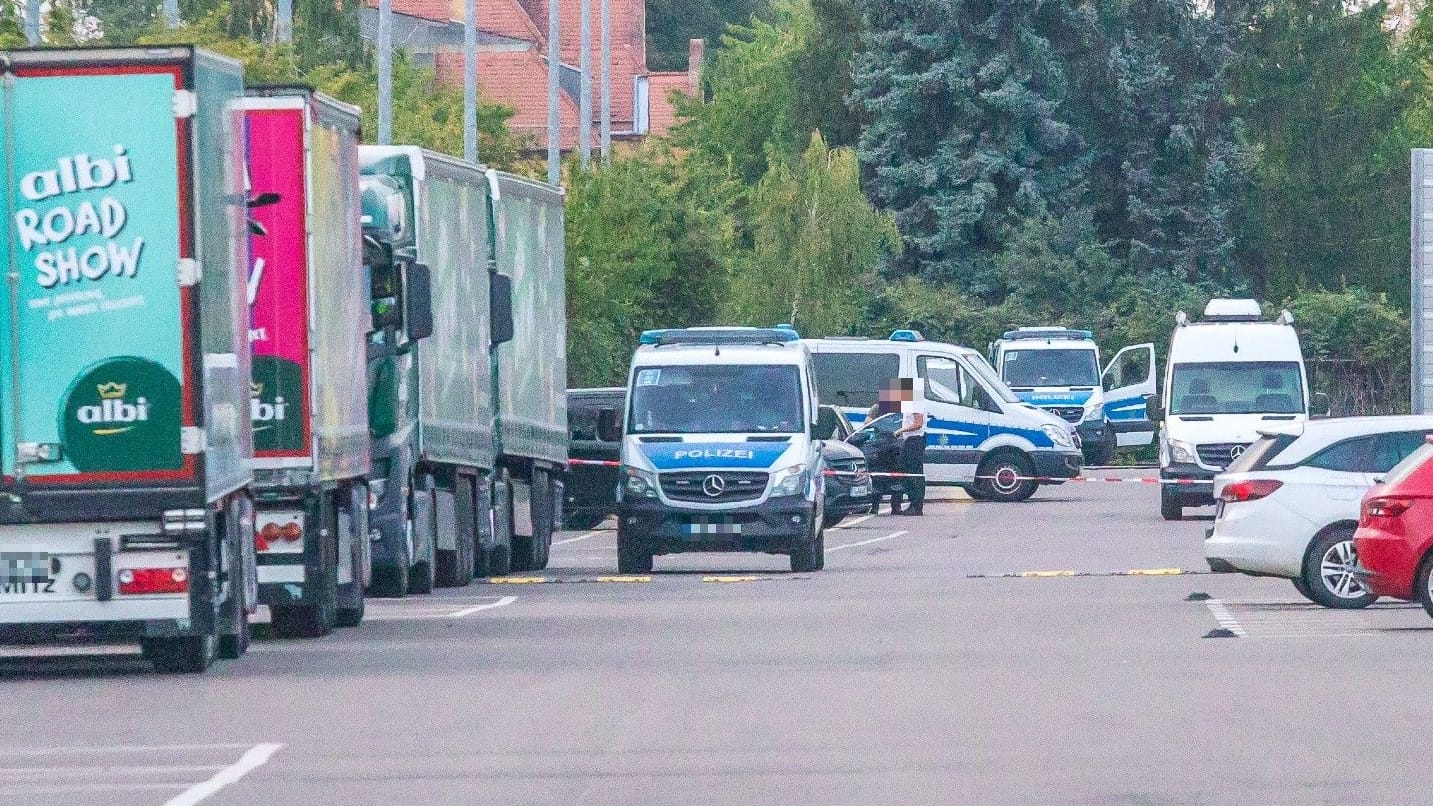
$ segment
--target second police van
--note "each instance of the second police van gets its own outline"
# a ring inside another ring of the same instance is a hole
[[[1122,348],[1101,372],[1101,355],[1090,331],[1056,327],[1024,327],[1006,332],[990,348],[990,360],[1002,379],[1022,401],[1044,408],[1077,426],[1086,460],[1093,464],[1110,464],[1117,448],[1149,445],[1155,429],[1145,413],[1145,398],[1156,391],[1153,343],[1138,344]]]
[[[889,340],[847,337],[805,340],[812,354],[821,401],[839,407],[853,423],[862,423],[881,390],[899,378],[921,378],[927,417],[925,471],[929,484],[960,486],[978,500],[1019,501],[1030,497],[1038,486],[1078,476],[1083,464],[1073,425],[1046,410],[1027,405],[1015,395],[977,351],[955,345],[926,341],[916,331],[904,330],[893,333]]]
[[[824,567],[824,470],[817,433],[820,414],[809,352],[792,329],[718,327],[644,331],[630,370],[620,463],[623,475],[618,492],[618,563],[621,573],[648,573],[654,555],[685,552],[739,551],[788,554],[792,571],[816,571]]]

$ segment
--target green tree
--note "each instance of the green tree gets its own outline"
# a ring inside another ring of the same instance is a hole
[[[793,126],[796,137],[808,137],[813,132],[819,132],[832,147],[853,147],[858,144],[864,117],[849,103],[852,90],[852,59],[862,48],[861,38],[865,29],[864,20],[854,0],[810,0],[812,19],[811,30],[795,57],[791,78],[793,85]]]
[[[897,273],[958,282],[960,287],[994,300],[993,260],[1025,217],[1048,214],[1058,218],[1081,206],[1088,158],[1086,147],[1063,106],[1069,91],[1066,68],[1070,54],[1085,47],[1093,31],[1088,12],[1068,4],[1026,0],[953,4],[931,0],[863,0],[869,28],[854,67],[854,95],[870,118],[859,151],[871,174],[867,187],[875,203],[895,214],[904,240],[904,254],[893,264]]]
[[[725,32],[728,25],[742,25],[750,23],[754,17],[765,16],[769,9],[767,0],[646,0],[645,6],[648,56],[647,61],[649,69],[660,71],[686,70],[688,66],[688,44],[690,39],[699,38],[715,44]]]
[[[154,22],[159,15],[162,7],[160,0],[89,0],[85,5],[85,12],[99,20],[104,41],[108,44],[117,45],[133,44]]]
[[[1342,0],[1266,0],[1248,10],[1233,87],[1237,108],[1259,153],[1251,188],[1237,212],[1240,258],[1255,289],[1267,297],[1282,298],[1298,290],[1358,286],[1389,294],[1396,304],[1407,303],[1408,148],[1419,143],[1406,122],[1413,101],[1427,94],[1428,80],[1408,50],[1399,48],[1384,23],[1386,8],[1381,2],[1351,12]]]
[[[25,33],[20,14],[14,3],[9,0],[0,0],[0,48],[17,48],[26,47],[29,43]]]
[[[78,43],[76,36],[76,27],[78,22],[77,11],[73,0],[52,0],[44,18],[44,43],[53,46],[72,46]]]
[[[754,239],[751,264],[733,276],[726,298],[727,321],[771,324],[788,321],[804,332],[816,334],[852,334],[859,329],[866,299],[871,292],[876,269],[892,254],[899,241],[892,221],[872,209],[862,194],[855,155],[848,149],[829,149],[819,134],[814,134],[802,158],[791,165],[775,164],[751,191],[749,212]]]

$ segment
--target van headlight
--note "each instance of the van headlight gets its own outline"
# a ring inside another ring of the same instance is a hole
[[[1068,430],[1064,427],[1053,424],[1045,424],[1041,426],[1043,432],[1056,446],[1063,447],[1073,447],[1074,445]]]
[[[795,496],[804,494],[806,465],[802,464],[796,464],[779,471],[774,476],[771,497]]]
[[[1194,464],[1198,462],[1197,453],[1195,447],[1192,443],[1171,439],[1168,442],[1171,462],[1178,463],[1185,463]]]
[[[625,493],[635,498],[657,498],[658,482],[656,473],[627,465],[624,469],[625,477]]]
[[[1086,422],[1090,421],[1103,419],[1104,411],[1102,402],[1096,402],[1092,400],[1085,405],[1082,416],[1082,422]]]

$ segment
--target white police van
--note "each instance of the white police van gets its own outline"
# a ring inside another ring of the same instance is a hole
[[[646,331],[633,358],[628,384],[626,422],[621,445],[622,480],[618,504],[618,563],[621,573],[650,572],[653,555],[686,552],[743,551],[789,554],[792,571],[817,571],[824,566],[823,512],[825,487],[819,441],[812,438],[820,417],[810,356],[795,331],[784,328],[715,327]]]
[[[926,483],[960,486],[979,500],[1021,501],[1033,494],[1039,484],[1054,484],[1079,475],[1083,464],[1073,425],[1047,411],[1023,403],[997,375],[981,353],[965,347],[926,341],[915,331],[903,330],[894,332],[889,340],[843,337],[804,340],[812,354],[821,402],[839,407],[855,425],[863,422],[882,389],[898,378],[921,378],[927,422]]]
[[[1183,507],[1213,504],[1212,479],[1236,459],[1259,435],[1260,430],[1277,424],[1304,422],[1310,414],[1326,414],[1329,406],[1325,394],[1310,395],[1301,348],[1289,311],[1283,311],[1274,322],[1265,321],[1257,300],[1215,298],[1208,303],[1201,322],[1191,322],[1183,311],[1177,312],[1167,363],[1163,396],[1148,399],[1149,418],[1159,422],[1159,458],[1161,483],[1161,514],[1166,521],[1182,519]]]
[[[1145,398],[1156,391],[1153,343],[1132,345],[1120,350],[1102,372],[1100,352],[1091,331],[1056,327],[1023,327],[1003,333],[1003,337],[990,345],[990,360],[1002,379],[1022,401],[1043,408],[1076,425],[1087,462],[1108,465],[1118,447],[1148,445],[1153,439],[1154,426],[1145,415]]]

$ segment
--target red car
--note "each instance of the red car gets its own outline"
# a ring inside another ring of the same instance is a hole
[[[1433,437],[1430,443],[1422,446],[1389,472],[1381,484],[1372,488],[1363,499],[1360,521],[1354,538],[1359,568],[1356,573],[1370,593],[1408,601],[1417,600],[1433,616],[1433,522]]]

